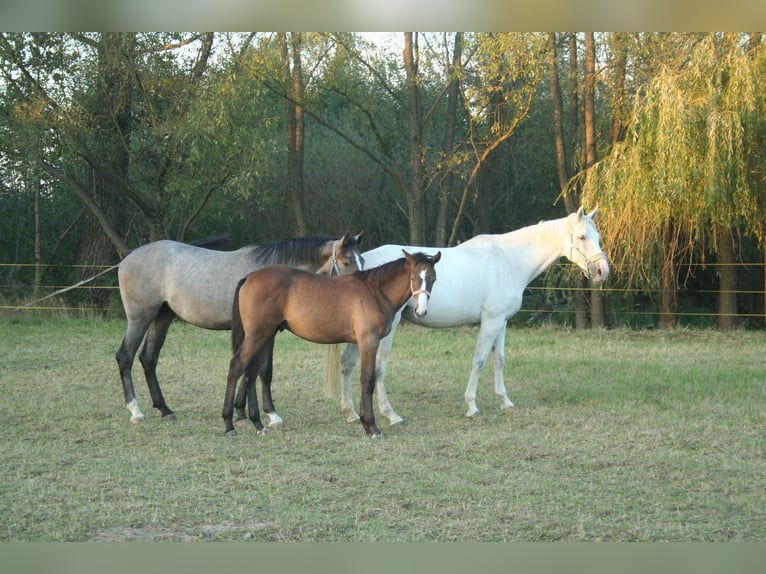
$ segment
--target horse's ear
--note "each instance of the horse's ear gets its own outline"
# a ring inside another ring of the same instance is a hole
[[[438,263],[441,258],[441,251],[439,251],[433,256],[431,258],[432,263]]]
[[[357,243],[360,243],[362,238],[364,234],[364,231],[361,231],[354,237]]]
[[[411,261],[413,260],[413,256],[405,250],[403,248],[402,251],[407,260]]]
[[[588,216],[591,220],[595,221],[599,208],[597,205],[588,215]]]
[[[348,242],[349,238],[349,232],[345,232],[339,240],[340,244],[345,246]]]
[[[584,213],[584,206],[581,205],[576,212],[578,219],[581,219]]]

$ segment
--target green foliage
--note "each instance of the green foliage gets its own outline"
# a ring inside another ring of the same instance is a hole
[[[744,50],[739,36],[708,34],[686,45],[687,61],[677,67],[662,65],[645,87],[636,93],[631,122],[625,140],[617,143],[588,176],[584,189],[585,202],[602,207],[601,226],[605,244],[609,246],[615,269],[625,268],[628,286],[655,276],[663,252],[669,248],[668,233],[672,234],[689,258],[704,258],[708,243],[717,230],[741,226],[759,238],[763,233],[765,199],[763,186],[752,186],[752,143],[763,138],[763,123],[756,111],[763,108],[764,50]]]

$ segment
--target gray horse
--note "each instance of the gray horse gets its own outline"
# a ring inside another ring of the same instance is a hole
[[[193,245],[167,240],[156,241],[137,248],[124,258],[119,266],[118,275],[120,293],[127,320],[127,328],[121,345],[116,354],[127,407],[131,414],[131,423],[145,419],[136,400],[131,371],[137,350],[144,336],[145,341],[140,357],[154,406],[167,420],[176,418],[165,402],[156,373],[158,358],[172,320],[177,317],[198,327],[214,330],[227,330],[231,328],[232,308],[235,290],[239,281],[252,271],[274,264],[283,264],[321,274],[344,274],[364,268],[359,246],[362,234],[352,236],[347,233],[340,238],[320,237],[307,237],[250,245],[234,251],[219,251],[202,247],[209,244],[203,241]]]

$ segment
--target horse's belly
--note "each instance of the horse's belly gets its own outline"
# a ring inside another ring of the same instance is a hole
[[[414,308],[409,305],[404,309],[403,315],[408,321],[418,325],[434,328],[444,328],[476,323],[480,322],[481,314],[481,309],[468,306],[453,305],[443,306],[429,305],[428,311],[424,317],[417,317],[414,312]]]

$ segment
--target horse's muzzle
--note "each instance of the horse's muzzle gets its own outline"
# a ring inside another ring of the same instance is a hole
[[[424,289],[420,289],[422,290],[413,291],[413,293],[415,304],[414,312],[415,316],[419,318],[424,317],[427,313],[428,308],[428,304],[430,297],[430,292]]]
[[[588,262],[588,278],[595,283],[601,283],[605,281],[609,275],[610,269],[606,256],[602,254],[602,255]]]

